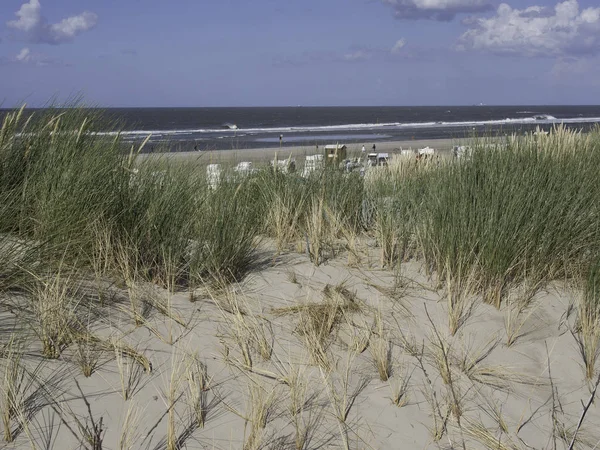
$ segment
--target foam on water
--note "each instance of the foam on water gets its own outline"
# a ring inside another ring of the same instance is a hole
[[[222,134],[218,137],[233,136],[239,136],[259,134],[306,132],[328,132],[362,130],[390,130],[436,128],[452,128],[493,126],[527,124],[550,124],[591,123],[600,122],[600,117],[585,117],[557,118],[550,115],[540,114],[529,117],[521,118],[508,118],[496,120],[474,121],[450,121],[428,122],[417,122],[403,123],[399,122],[377,123],[365,123],[319,126],[296,126],[254,128],[222,129],[202,128],[196,129],[168,130],[164,129],[158,130],[135,130],[119,132],[123,136],[145,136],[149,135],[158,136],[170,136],[200,134]],[[116,135],[116,132],[97,133],[104,135]]]

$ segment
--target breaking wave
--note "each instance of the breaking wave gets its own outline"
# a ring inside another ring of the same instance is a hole
[[[128,131],[97,133],[102,135],[145,136],[151,134],[155,136],[175,136],[179,135],[225,133],[231,135],[243,136],[240,132],[247,134],[258,134],[305,132],[324,132],[370,130],[403,129],[447,128],[477,127],[528,124],[541,124],[600,123],[600,117],[587,117],[557,118],[551,115],[539,114],[529,117],[513,118],[479,121],[455,121],[421,122],[404,123],[400,122],[376,123],[365,123],[319,126],[288,126],[257,128],[245,128],[241,125],[238,129],[208,128],[189,129],[133,130]]]

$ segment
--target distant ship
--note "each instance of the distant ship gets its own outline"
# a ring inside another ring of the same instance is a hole
[[[238,128],[239,127],[235,124],[230,123],[226,123],[222,125],[223,128],[227,128],[233,130],[237,130]]]

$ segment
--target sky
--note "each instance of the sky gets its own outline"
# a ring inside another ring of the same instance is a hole
[[[219,106],[310,106],[413,105],[600,104],[600,2],[596,0],[509,0],[505,3],[493,0],[176,0],[0,0],[0,103],[4,108],[20,105],[41,106],[54,99],[60,102],[79,94],[87,103],[105,107],[129,106],[192,107]]]

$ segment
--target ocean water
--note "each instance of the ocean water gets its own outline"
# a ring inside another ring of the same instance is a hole
[[[522,133],[533,130],[538,126],[546,130],[560,123],[572,128],[588,130],[600,123],[600,106],[449,106],[427,107],[299,107],[205,108],[112,108],[106,110],[107,114],[121,122],[123,140],[135,142],[151,135],[147,150],[168,149],[175,151],[232,149],[274,147],[282,146],[317,145],[339,142],[348,143],[370,144],[380,141],[437,138],[460,138],[473,135]]]

